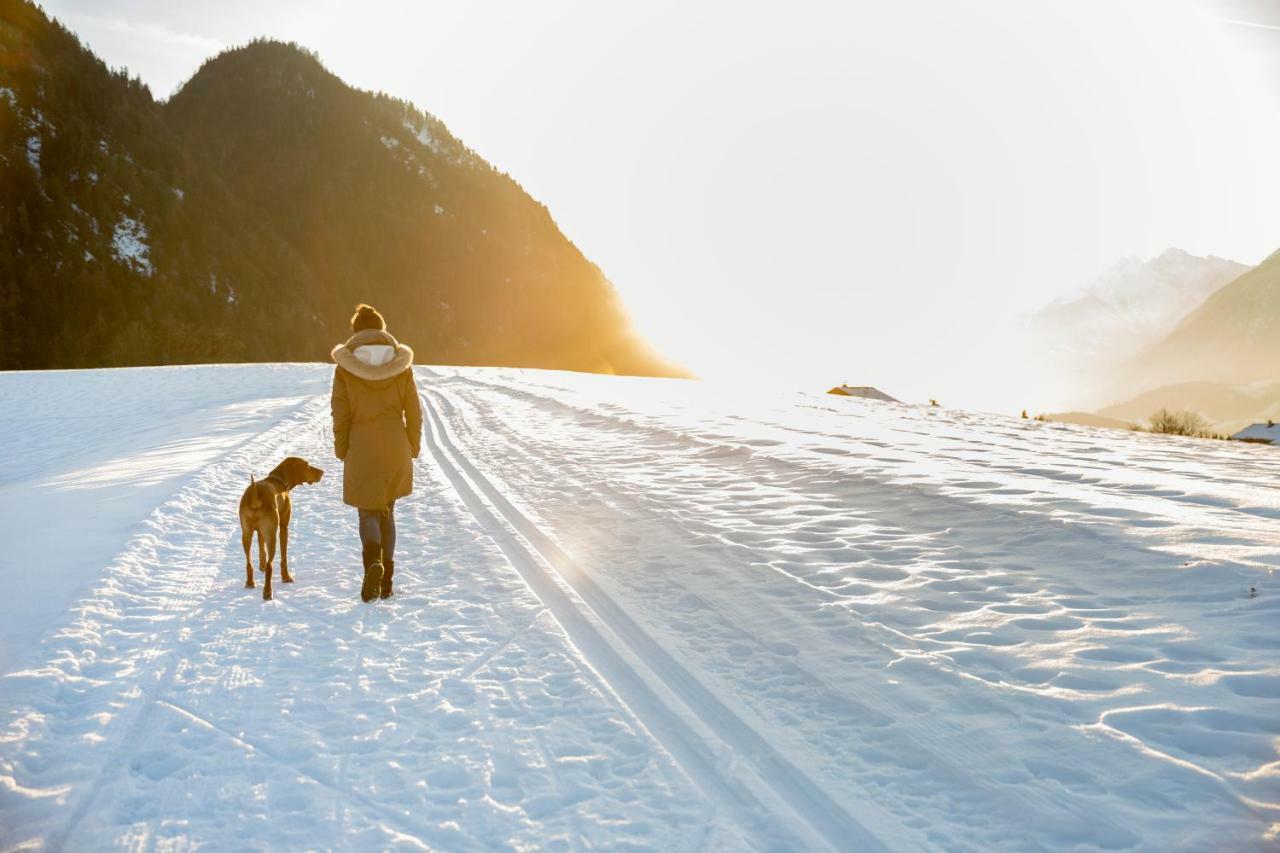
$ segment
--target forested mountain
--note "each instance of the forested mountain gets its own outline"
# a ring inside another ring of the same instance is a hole
[[[672,373],[632,331],[612,284],[559,230],[546,208],[455,138],[439,120],[398,99],[353,89],[326,70],[315,56],[293,45],[262,40],[211,59],[168,101],[160,104],[140,81],[109,69],[69,32],[26,0],[0,0],[0,294],[0,368],[41,368],[222,361],[322,359],[347,330],[346,321],[356,301],[375,303],[423,362],[534,366],[633,373]]]

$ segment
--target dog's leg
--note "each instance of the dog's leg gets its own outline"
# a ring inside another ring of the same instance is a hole
[[[259,545],[259,569],[264,573],[265,577],[263,592],[263,600],[270,600],[272,596],[272,568],[271,561],[274,557],[275,534],[274,527],[269,519],[264,518],[259,521],[257,530]],[[270,545],[270,555],[268,555],[268,545]]]
[[[293,578],[288,569],[287,562],[287,552],[288,530],[287,523],[282,523],[279,531],[281,548],[281,581],[284,583],[293,583]]]
[[[259,520],[257,529],[258,539],[258,546],[259,558],[258,571],[265,574],[267,565],[266,546],[266,540],[261,527],[263,521]]]
[[[245,588],[252,588],[255,586],[252,563],[250,557],[250,552],[253,536],[253,529],[246,526],[242,521],[242,545],[245,553],[246,561],[246,579]]]
[[[278,517],[268,517],[265,521],[267,528],[266,534],[268,557],[264,590],[264,601],[271,598],[272,581],[276,551],[276,544],[279,527],[279,521]]]
[[[281,582],[286,583],[293,583],[293,578],[289,571],[287,557],[288,527],[291,516],[291,502],[287,493],[283,497],[280,515],[280,524],[279,528],[281,555]]]

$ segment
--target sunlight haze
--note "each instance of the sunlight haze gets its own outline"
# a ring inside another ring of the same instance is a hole
[[[1013,411],[1046,398],[1022,370],[1014,343],[1024,317],[1129,254],[1147,259],[1172,246],[1255,264],[1277,247],[1280,125],[1264,53],[1245,48],[1243,39],[1276,37],[1265,21],[1240,20],[1248,6],[1154,2],[802,3],[774,6],[716,3],[417,4],[271,3],[174,4],[139,0],[53,0],[43,4],[113,66],[128,66],[164,98],[217,51],[262,35],[299,42],[348,83],[412,100],[547,206],[563,230],[615,283],[639,328],[663,353],[701,375],[818,390],[843,382],[874,385],[901,399]]]

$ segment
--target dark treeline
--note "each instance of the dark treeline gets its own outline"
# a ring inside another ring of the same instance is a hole
[[[549,367],[642,374],[672,372],[633,334],[613,287],[559,230],[547,210],[451,135],[440,121],[401,100],[350,88],[299,47],[263,40],[210,59],[168,102],[157,102],[142,81],[106,67],[69,32],[24,0],[0,0],[0,368],[83,367],[204,362],[324,359],[358,300],[377,304],[425,362]]]

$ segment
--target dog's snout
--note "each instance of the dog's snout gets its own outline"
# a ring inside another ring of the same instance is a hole
[[[313,467],[310,467],[311,481],[312,483],[319,482],[322,478],[324,474],[324,470]]]

